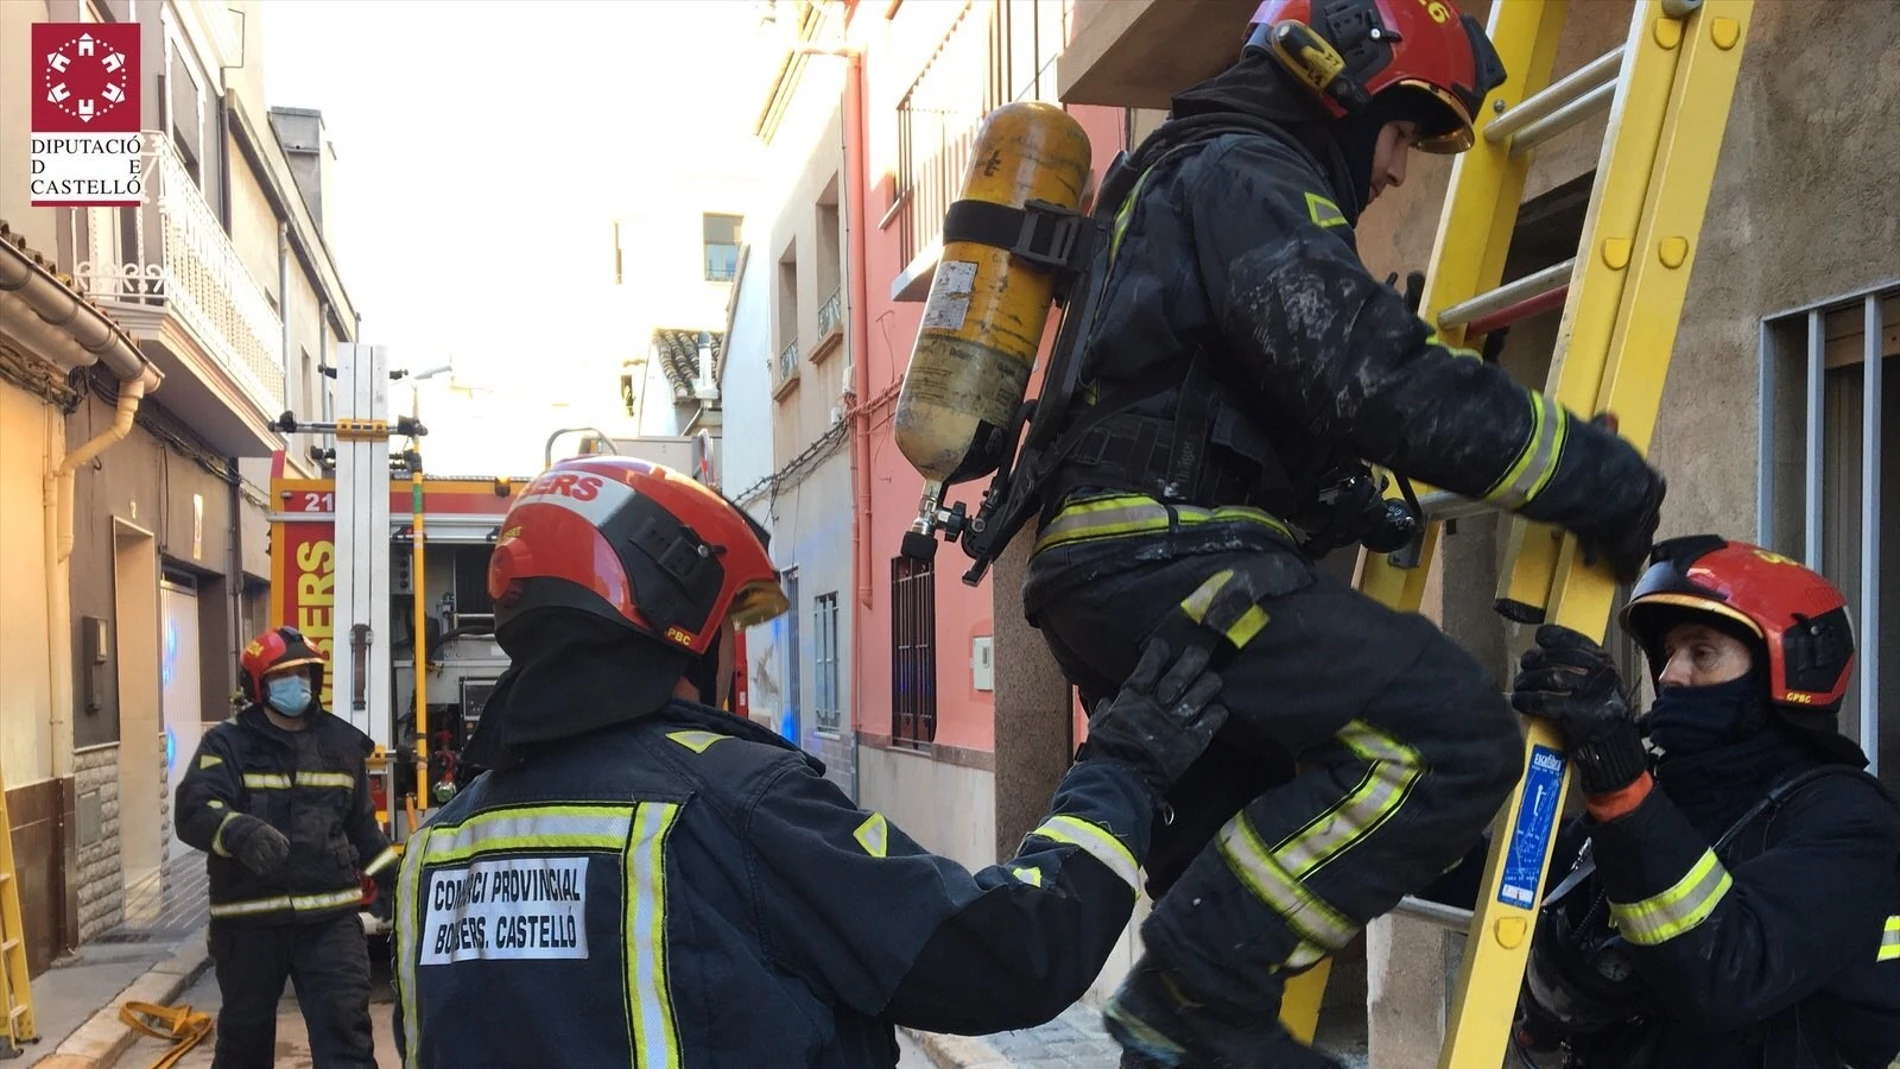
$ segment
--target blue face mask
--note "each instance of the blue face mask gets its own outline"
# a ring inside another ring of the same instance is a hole
[[[1699,687],[1671,686],[1661,691],[1651,708],[1647,720],[1648,736],[1665,752],[1677,756],[1710,750],[1738,740],[1747,733],[1750,712],[1763,696],[1762,682],[1756,672],[1752,671],[1739,678],[1725,683]]]
[[[306,675],[300,673],[268,680],[266,684],[266,702],[272,709],[285,716],[301,717],[311,703],[312,691],[310,680]]]

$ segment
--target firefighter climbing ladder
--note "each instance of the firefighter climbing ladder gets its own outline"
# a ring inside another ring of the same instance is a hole
[[[1493,3],[1488,30],[1509,75],[1479,122],[1479,143],[1455,162],[1420,308],[1453,347],[1559,305],[1564,310],[1545,392],[1573,412],[1614,412],[1622,434],[1646,452],[1655,422],[1746,38],[1753,0],[1637,0],[1625,44],[1553,83],[1550,78],[1566,14],[1565,1]],[[1553,732],[1532,722],[1526,744],[1526,773],[1498,819],[1475,913],[1408,899],[1400,910],[1467,931],[1468,937],[1439,1062],[1440,1069],[1496,1069],[1504,1061],[1553,832],[1568,787],[1567,761]],[[1607,106],[1610,113],[1578,253],[1573,259],[1500,287],[1533,147]],[[1498,610],[1519,622],[1555,622],[1602,639],[1616,588],[1607,571],[1583,566],[1573,537],[1514,518]],[[1490,506],[1431,491],[1421,497],[1431,521],[1413,558],[1368,556],[1359,587],[1368,594],[1402,611],[1418,611],[1442,520],[1488,511]],[[1284,1016],[1294,1034],[1311,1037],[1326,977],[1315,968],[1289,989]]]
[[[4,1048],[0,1050],[0,1058],[11,1058],[21,1053],[21,1044],[38,1039],[29,981],[29,973],[12,838],[5,830],[12,827],[5,802],[3,785],[0,785],[0,959],[0,1006],[5,1012]]]

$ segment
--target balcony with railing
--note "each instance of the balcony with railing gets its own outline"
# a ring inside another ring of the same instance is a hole
[[[922,301],[934,270],[945,212],[957,195],[967,170],[975,134],[984,117],[1007,99],[998,54],[1007,44],[997,39],[998,3],[994,0],[966,0],[964,7],[897,107],[898,153],[895,196],[891,207],[905,270],[893,283],[893,299]]]
[[[798,340],[794,337],[777,355],[773,368],[774,396],[783,396],[798,379],[800,366],[800,352]]]
[[[286,408],[282,322],[167,136],[148,130],[143,135],[144,203],[138,208],[89,210],[92,258],[76,266],[78,282],[131,332],[147,355],[166,373],[163,404],[202,432],[211,444],[234,456],[266,456],[282,442],[266,425]]]
[[[817,341],[813,347],[811,358],[814,363],[819,363],[843,343],[843,321],[842,288],[834,288],[817,310]]]

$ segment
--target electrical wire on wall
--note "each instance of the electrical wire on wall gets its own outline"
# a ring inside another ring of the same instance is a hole
[[[200,441],[189,431],[180,427],[158,405],[141,405],[135,416],[135,424],[159,440],[169,451],[189,460],[224,483],[238,487],[245,498],[253,504],[268,510],[271,506],[267,491],[244,477],[230,458],[221,456]],[[103,405],[117,405],[116,381],[96,369],[88,369],[76,382],[83,395],[97,396]]]

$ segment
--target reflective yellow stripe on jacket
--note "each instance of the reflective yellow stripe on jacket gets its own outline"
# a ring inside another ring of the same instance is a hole
[[[1029,834],[1075,846],[1102,863],[1133,890],[1139,893],[1139,866],[1131,851],[1109,831],[1093,823],[1071,815],[1057,815],[1049,818]],[[1041,881],[1039,872],[1036,881]]]
[[[284,895],[234,902],[221,903],[210,906],[209,915],[214,918],[249,916],[279,911],[306,912],[333,909],[360,903],[363,897],[362,887],[358,886],[346,890],[302,895]]]
[[[1889,916],[1885,922],[1883,933],[1876,957],[1877,963],[1900,959],[1900,916]]]
[[[622,860],[626,966],[625,1007],[636,1065],[658,1069],[677,1069],[681,1064],[680,1045],[666,969],[666,902],[664,844],[680,809],[671,803],[641,803],[635,806],[552,805],[499,810],[480,814],[458,825],[424,827],[406,846],[398,880],[397,927],[397,964],[408,1066],[416,1067],[420,1045],[417,980],[419,911],[425,889],[421,880],[425,867],[475,860],[487,854],[528,852],[539,854],[603,851],[619,854]]]
[[[1567,436],[1568,421],[1565,409],[1536,392],[1527,390],[1526,396],[1532,408],[1533,424],[1529,437],[1515,461],[1483,496],[1484,500],[1506,509],[1519,509],[1533,501],[1549,483],[1561,460]]]
[[[1260,509],[1242,506],[1226,506],[1210,509],[1184,505],[1165,505],[1146,496],[1131,494],[1090,498],[1076,501],[1064,507],[1042,530],[1033,549],[1036,553],[1061,545],[1107,538],[1166,532],[1176,525],[1187,527],[1216,522],[1254,524],[1290,542],[1295,540],[1284,523]]]
[[[298,771],[292,776],[270,773],[244,773],[241,778],[243,786],[250,790],[286,790],[297,787],[354,789],[356,781],[354,774],[341,772],[318,772]]]
[[[1732,887],[1732,879],[1712,850],[1706,850],[1688,872],[1672,886],[1658,894],[1634,903],[1610,903],[1611,914],[1623,936],[1632,943],[1648,946],[1659,945],[1693,930],[1711,914]]]

